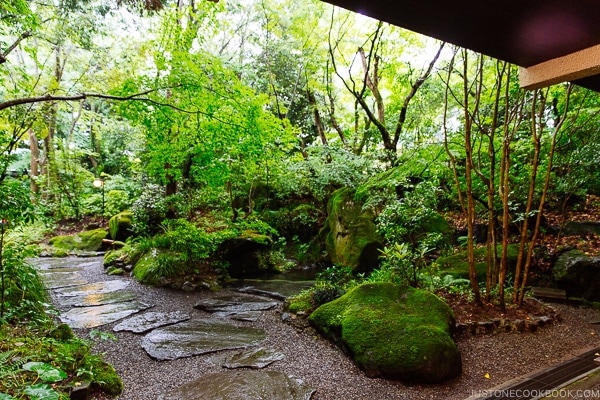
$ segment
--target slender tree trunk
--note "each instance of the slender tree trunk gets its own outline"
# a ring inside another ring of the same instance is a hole
[[[307,95],[309,103],[313,111],[313,115],[316,128],[319,136],[321,140],[322,145],[329,145],[326,137],[324,128],[316,100],[314,93],[311,89],[307,89]]]
[[[39,156],[40,158],[38,140],[35,134],[31,128],[29,131],[29,140],[31,157],[30,164],[30,186],[31,192],[36,194],[39,193],[39,187],[36,180],[39,174]]]
[[[465,169],[466,187],[465,192],[467,200],[466,209],[466,217],[468,234],[467,241],[467,258],[469,273],[469,278],[474,296],[474,302],[479,305],[482,305],[481,293],[478,281],[474,255],[474,226],[476,215],[473,192],[473,160],[472,137],[473,122],[470,110],[470,90],[468,82],[468,66],[467,51],[463,50],[463,96],[464,118],[464,138],[465,154],[466,158],[465,163]],[[473,109],[477,109],[477,104],[475,104]]]
[[[520,297],[521,283],[528,242],[529,218],[533,205],[535,194],[535,188],[537,177],[541,147],[541,138],[542,132],[538,130],[537,121],[542,119],[544,106],[543,101],[538,110],[537,96],[541,94],[539,90],[536,90],[533,95],[530,117],[531,117],[531,128],[532,142],[534,151],[532,156],[530,182],[524,214],[524,218],[521,227],[521,231],[517,261],[515,272],[513,299],[513,303],[518,303]]]
[[[562,117],[559,122],[555,122],[551,139],[551,143],[548,158],[548,164],[545,176],[544,185],[541,195],[537,212],[535,226],[533,230],[532,236],[529,244],[525,261],[523,274],[519,291],[518,304],[520,305],[523,303],[525,290],[533,257],[533,252],[539,233],[543,211],[547,194],[549,188],[554,156],[558,134],[564,123],[569,107],[571,93],[573,85],[569,84],[567,91],[564,111]]]

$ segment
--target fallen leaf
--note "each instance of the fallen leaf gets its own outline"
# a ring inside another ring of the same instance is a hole
[[[491,378],[490,374],[488,373],[487,372],[484,376],[484,378],[489,379]]]

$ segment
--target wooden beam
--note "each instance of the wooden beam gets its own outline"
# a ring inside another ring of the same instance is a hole
[[[547,61],[527,68],[521,67],[519,75],[521,87],[527,89],[535,89],[567,81],[572,81],[595,75],[600,74],[600,44],[574,53]]]

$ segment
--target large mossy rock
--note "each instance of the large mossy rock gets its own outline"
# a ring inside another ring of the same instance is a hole
[[[333,193],[328,203],[328,217],[324,229],[326,249],[332,263],[337,265],[350,267],[357,272],[370,272],[378,266],[379,250],[383,248],[382,238],[377,233],[372,212],[363,210],[363,204],[354,200],[355,190],[348,188],[342,188]]]
[[[553,278],[559,287],[566,290],[568,297],[576,297],[595,302],[600,301],[600,256],[589,256],[578,250],[572,250],[562,254],[558,259],[555,264],[552,272]]]
[[[455,321],[452,311],[446,303],[431,293],[390,283],[373,283],[359,286],[337,299],[321,306],[310,315],[309,322],[320,332],[335,341],[353,357],[355,363],[370,377],[382,377],[412,383],[439,383],[458,376],[462,370],[461,357],[450,333]]]
[[[130,211],[124,211],[117,214],[110,218],[109,223],[109,230],[110,236],[113,240],[124,241],[131,236],[132,232],[133,218],[133,213]]]
[[[75,251],[92,252],[101,250],[103,244],[103,240],[107,237],[108,233],[105,229],[97,229],[81,232],[75,235],[65,236],[55,236],[49,240],[49,244],[57,249],[69,252]]]

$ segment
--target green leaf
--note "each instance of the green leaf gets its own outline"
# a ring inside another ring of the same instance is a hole
[[[64,379],[68,376],[65,372],[50,365],[45,363],[39,362],[28,362],[23,367],[25,370],[37,372],[41,380],[45,382],[56,382]]]
[[[1,393],[0,394],[0,400],[14,400],[15,398],[7,394]]]
[[[46,384],[38,384],[25,388],[24,393],[32,400],[59,400],[60,397],[59,394]]]

